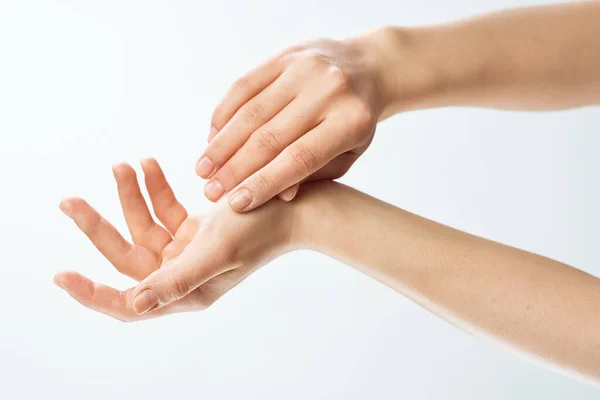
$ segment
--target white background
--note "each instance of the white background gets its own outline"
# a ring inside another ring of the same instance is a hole
[[[202,195],[203,182],[193,172],[196,159],[205,146],[213,106],[236,77],[289,44],[320,36],[345,37],[385,24],[410,25],[440,22],[490,10],[536,2],[510,0],[346,1],[337,0],[269,1],[0,1],[0,250],[0,398],[110,399],[114,398],[289,399],[598,399],[598,390],[547,370],[464,333],[354,270],[315,253],[301,252],[286,255],[260,270],[205,312],[125,325],[83,308],[51,283],[57,269],[76,269],[97,280],[124,288],[132,283],[116,273],[57,206],[62,196],[82,195],[118,227],[125,229],[112,180],[111,165],[122,160],[137,164],[142,156],[155,156],[162,163],[181,201],[194,211],[210,206]],[[400,207],[466,231],[552,257],[599,276],[600,202],[600,113],[598,107],[557,113],[524,113],[469,109],[450,109],[405,113],[381,124],[372,147],[342,181]]]

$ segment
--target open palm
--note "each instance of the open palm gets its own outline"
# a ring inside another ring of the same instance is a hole
[[[205,283],[189,292],[186,296],[164,307],[149,312],[140,316],[133,309],[133,288],[122,291],[94,282],[76,272],[60,272],[55,277],[56,284],[67,291],[71,296],[85,306],[124,321],[155,317],[167,313],[196,310],[205,308],[251,273],[260,263],[255,260],[243,263],[233,259],[210,257],[216,248],[220,253],[240,253],[234,247],[237,238],[222,231],[218,234],[227,234],[229,245],[226,249],[206,237],[214,237],[214,214],[203,217],[190,217],[185,209],[176,198],[159,165],[154,159],[144,159],[142,163],[146,186],[156,216],[163,226],[155,222],[142,195],[134,169],[126,164],[116,165],[113,170],[124,215],[134,244],[128,242],[117,230],[83,199],[69,198],[61,201],[61,208],[89,238],[96,247],[118,271],[138,281],[142,280],[161,268],[169,268],[169,261],[182,257],[184,252],[193,261],[202,261],[202,267],[209,269]],[[255,217],[240,226],[252,230],[258,224]],[[190,252],[189,245],[194,240],[202,243]],[[234,226],[226,221],[221,221],[220,226]]]

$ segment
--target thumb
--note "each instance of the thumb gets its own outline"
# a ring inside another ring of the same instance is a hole
[[[134,290],[133,297],[133,308],[136,313],[140,315],[165,306],[174,302],[184,297],[214,276],[219,273],[207,263],[205,258],[195,257],[188,257],[184,258],[183,254],[179,258],[173,259],[173,262],[162,267],[155,271],[142,281],[138,285]]]

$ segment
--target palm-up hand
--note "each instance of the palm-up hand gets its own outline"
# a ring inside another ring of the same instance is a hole
[[[205,308],[266,262],[290,248],[289,236],[291,219],[283,209],[288,205],[276,199],[254,213],[242,214],[234,213],[226,203],[221,202],[212,207],[208,213],[199,217],[190,217],[184,207],[177,201],[158,163],[153,159],[145,159],[142,163],[146,185],[155,214],[164,227],[155,222],[141,193],[135,171],[127,163],[114,166],[114,173],[125,218],[134,243],[125,240],[118,231],[83,199],[71,198],[63,200],[61,208],[89,238],[96,247],[118,271],[142,283],[135,287],[122,291],[94,282],[76,272],[61,272],[56,274],[54,282],[84,306],[124,321],[150,318],[169,313],[198,310]]]

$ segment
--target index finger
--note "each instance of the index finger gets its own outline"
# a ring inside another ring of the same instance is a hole
[[[230,207],[239,212],[245,212],[250,211],[263,204],[289,187],[296,184],[324,166],[331,160],[340,154],[347,151],[351,148],[349,141],[339,135],[332,135],[332,131],[337,130],[335,125],[329,124],[326,120],[283,150],[276,158],[242,182],[229,196]],[[324,143],[325,138],[330,138]]]
[[[69,198],[62,201],[60,207],[77,225],[81,230],[108,261],[120,272],[138,281],[146,277],[158,267],[158,260],[157,256],[144,248],[138,246],[134,246],[124,239],[118,231],[93,208],[84,200],[79,198]]]
[[[231,86],[222,100],[218,104],[213,112],[211,120],[211,126],[208,139],[209,143],[241,107],[275,81],[283,71],[283,66],[281,60],[281,54],[270,59],[263,64],[253,69],[242,77],[237,79]]]

